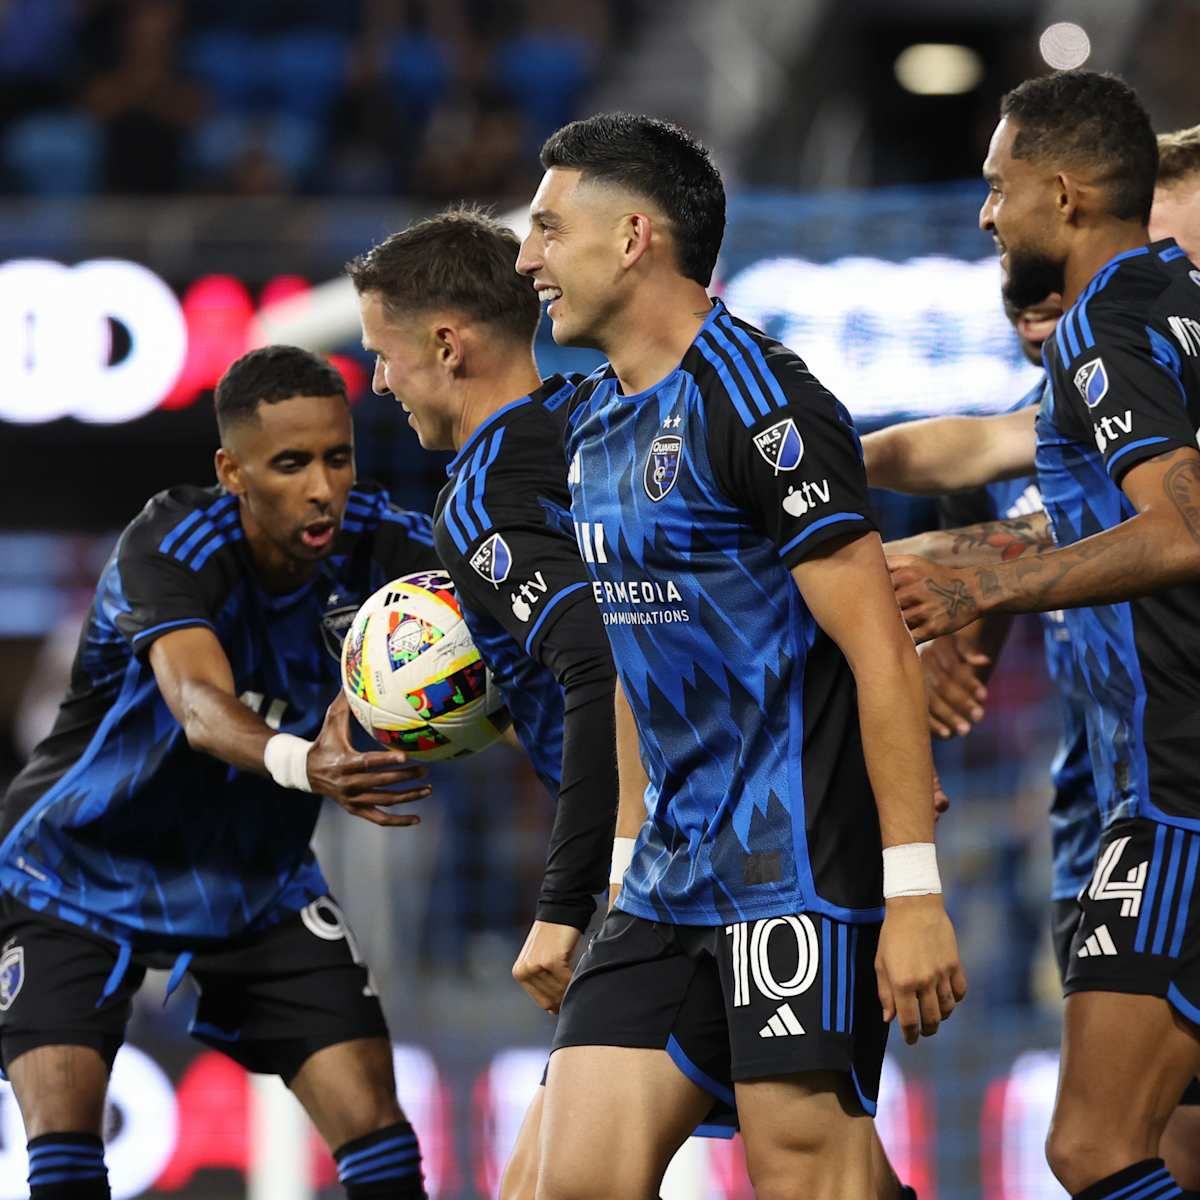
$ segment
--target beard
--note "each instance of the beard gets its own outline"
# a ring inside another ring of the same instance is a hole
[[[1062,293],[1064,287],[1064,265],[1060,262],[1056,263],[1044,254],[1036,252],[1019,253],[1008,247],[1008,276],[1003,285],[1002,292],[1005,302],[1017,311],[1039,305],[1052,292]]]

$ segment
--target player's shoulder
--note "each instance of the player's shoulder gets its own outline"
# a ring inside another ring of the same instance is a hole
[[[122,563],[158,555],[172,559],[191,572],[202,572],[212,561],[223,559],[243,536],[237,498],[217,486],[179,485],[157,493],[126,528],[118,541],[117,560]]]
[[[610,363],[605,362],[586,375],[575,376],[575,382],[571,393],[566,403],[561,410],[563,422],[568,432],[576,425],[582,414],[607,397],[615,387],[615,373]]]
[[[403,508],[393,502],[387,490],[381,485],[372,481],[363,481],[355,484],[348,495],[336,552],[350,555],[363,544],[386,551],[394,543],[409,543],[428,548],[433,547],[432,522],[429,515]]]

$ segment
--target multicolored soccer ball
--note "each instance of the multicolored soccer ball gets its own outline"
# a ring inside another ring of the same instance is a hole
[[[376,740],[389,747],[403,750],[414,760],[435,761],[477,752],[494,742],[510,724],[508,713],[471,638],[450,576],[442,571],[426,571],[396,579],[374,593],[358,611],[342,643],[342,685],[355,718]]]

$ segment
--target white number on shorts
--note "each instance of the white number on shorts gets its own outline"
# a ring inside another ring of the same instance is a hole
[[[779,1000],[800,995],[809,989],[815,980],[819,965],[819,955],[817,935],[811,919],[806,914],[775,917],[727,926],[726,933],[732,937],[731,951],[734,979],[734,1007],[750,1005],[749,983],[752,978],[760,994],[771,1000]],[[781,982],[774,978],[768,952],[771,935],[779,926],[788,926],[792,931],[797,941],[797,968],[791,979]]]

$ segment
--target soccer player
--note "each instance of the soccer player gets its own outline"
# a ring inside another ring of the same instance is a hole
[[[1149,229],[1152,240],[1174,237],[1191,262],[1200,262],[1200,124],[1186,129],[1158,135],[1159,163]]]
[[[557,807],[535,920],[512,972],[540,1007],[556,1013],[571,974],[575,948],[609,876],[618,790],[615,743],[614,672],[611,653],[572,530],[560,413],[576,381],[540,377],[531,347],[541,312],[532,284],[514,271],[519,243],[512,232],[477,210],[455,209],[418,223],[384,241],[347,267],[359,297],[364,348],[377,356],[373,389],[399,400],[425,449],[456,451],[436,507],[435,536],[439,556],[454,579],[468,626],[507,703],[519,738]],[[503,1196],[533,1198],[542,1089],[538,1090],[503,1182]],[[630,836],[640,827],[639,802]]]
[[[1058,289],[1067,309],[1044,353],[1051,386],[1037,416],[1037,476],[1059,549],[991,567],[960,569],[911,558],[892,563],[898,599],[917,636],[949,632],[981,613],[1074,609],[1070,628],[1092,703],[1092,768],[1106,826],[1093,879],[1084,895],[1067,978],[1062,1076],[1047,1153],[1056,1177],[1078,1198],[1181,1195],[1158,1155],[1164,1126],[1200,1065],[1200,989],[1196,868],[1200,853],[1200,797],[1195,774],[1200,718],[1200,649],[1194,617],[1200,593],[1200,461],[1196,441],[1200,412],[1200,273],[1171,238],[1149,243],[1147,229],[1155,181],[1158,147],[1136,94],[1114,77],[1074,70],[1027,82],[1007,95],[983,170],[991,189],[980,219],[1001,245],[1009,298],[1018,305]]]
[[[648,812],[618,899],[580,963],[564,999],[549,1070],[542,1129],[540,1200],[654,1196],[669,1158],[719,1095],[736,1101],[755,1189],[761,1197],[895,1197],[902,1193],[877,1144],[872,1119],[889,1017],[897,1014],[908,1041],[934,1032],[965,992],[953,931],[942,906],[933,847],[932,771],[919,665],[894,603],[868,505],[857,437],[845,411],[790,351],[734,318],[706,293],[724,229],[724,185],[706,150],[675,125],[619,113],[572,123],[549,138],[518,269],[535,280],[560,344],[596,346],[610,359],[569,401],[567,444],[574,524],[642,747]]]
[[[274,345],[232,363],[216,388],[218,487],[180,486],[157,494],[122,534],[97,586],[57,723],[6,793],[0,850],[0,1052],[26,1124],[32,1200],[100,1200],[109,1196],[101,1132],[108,1075],[147,967],[172,967],[169,993],[189,974],[200,992],[190,1033],[255,1072],[278,1074],[291,1088],[334,1153],[346,1194],[354,1200],[424,1196],[417,1139],[395,1100],[391,1046],[374,983],[309,847],[323,794],[377,826],[404,826],[419,818],[390,810],[429,791],[399,751],[356,752],[349,740],[347,707],[339,692],[337,639],[360,603],[388,579],[435,565],[429,519],[397,510],[378,487],[355,484],[353,432],[343,381],[326,362],[300,349]]]

